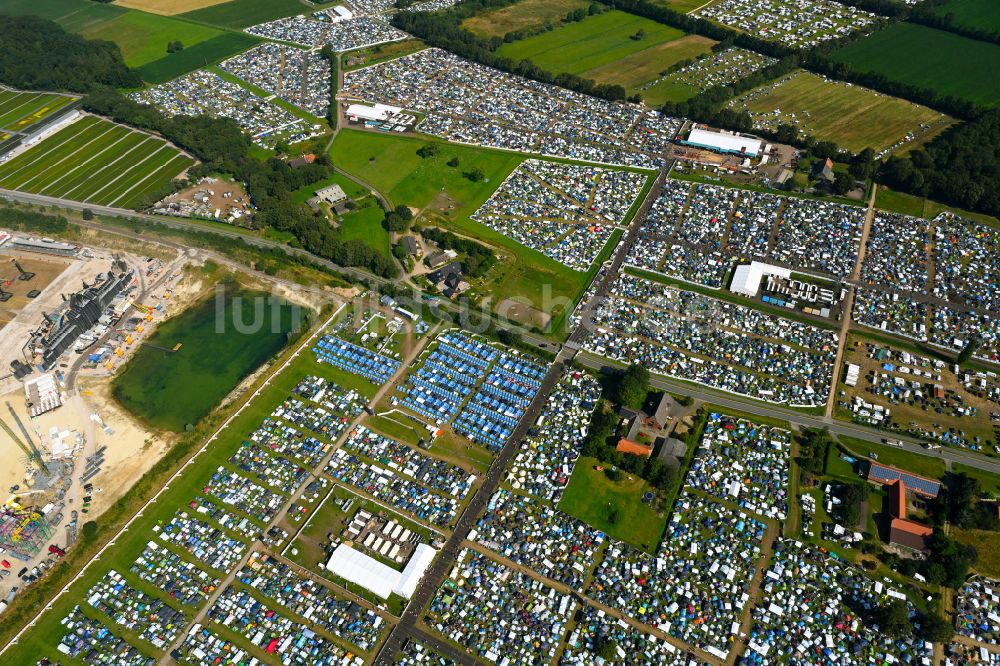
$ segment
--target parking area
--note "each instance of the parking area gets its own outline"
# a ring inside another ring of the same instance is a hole
[[[696,16],[715,21],[723,25],[795,48],[810,48],[830,40],[838,39],[873,24],[878,19],[876,15],[854,7],[827,0],[722,0],[697,10]]]
[[[424,114],[419,130],[451,141],[606,164],[653,169],[663,164],[662,155],[681,126],[681,122],[655,112],[571,92],[560,87],[534,82],[469,61],[436,48],[429,48],[414,54],[346,73],[342,97],[391,104]]]
[[[625,273],[613,282],[610,292],[595,312],[594,331],[585,344],[588,351],[623,363],[640,363],[652,372],[697,382],[738,394],[795,405],[808,406],[823,404],[829,392],[838,339],[835,332],[808,324],[774,316],[755,309],[683,290]]]
[[[647,179],[645,175],[633,172],[533,160],[526,160],[515,169],[487,201],[472,215],[472,219],[520,243],[578,271],[587,271],[607,244],[615,228],[623,223]]]
[[[252,26],[244,30],[249,34],[268,39],[294,43],[309,48],[329,46],[335,51],[346,51],[408,38],[406,34],[377,19],[366,16],[333,22],[301,15],[281,19]],[[315,17],[326,16],[318,13]]]
[[[276,104],[208,70],[199,70],[187,75],[159,85],[128,94],[130,98],[140,103],[154,105],[167,116],[186,115],[206,115],[231,118],[259,145],[272,148],[278,142],[295,143],[323,133],[322,126],[305,120]]]

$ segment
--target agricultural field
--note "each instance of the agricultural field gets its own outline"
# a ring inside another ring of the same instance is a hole
[[[207,2],[202,2],[203,8],[185,12],[182,17],[190,20],[231,29],[241,29],[249,26],[303,13],[309,9],[297,0],[230,0],[221,2],[213,2],[209,7]]]
[[[2,9],[4,14],[15,16],[31,14],[56,22],[68,31],[79,32],[127,13],[127,9],[108,4],[103,4],[86,0],[46,0],[42,2],[35,0],[4,0]]]
[[[161,139],[88,115],[0,166],[0,187],[109,206],[126,208],[161,190],[175,177],[193,164],[193,160],[167,144]]]
[[[475,238],[499,249],[503,255],[500,265],[488,274],[477,288],[485,295],[494,296],[497,301],[516,296],[527,298],[533,303],[541,303],[542,284],[551,284],[553,297],[577,298],[592,275],[575,271],[470,219],[472,215],[523,159],[519,154],[438,142],[439,151],[436,156],[424,159],[415,152],[430,141],[342,129],[333,144],[330,156],[339,167],[359,178],[388,197],[393,206],[401,204],[418,209],[429,223]],[[462,175],[477,167],[483,170],[485,178],[477,183]],[[455,168],[446,164],[454,158],[460,162]]]
[[[996,84],[996,72],[1000,70],[1000,45],[970,39],[951,33],[908,23],[895,23],[884,30],[833,52],[830,56],[833,60],[907,84],[931,89],[942,95],[950,95],[988,106],[1000,105],[1000,88]]]
[[[0,87],[0,133],[19,132],[37,123],[49,115],[71,103],[75,98],[65,95],[25,91],[18,91]]]
[[[170,16],[192,11],[226,2],[226,0],[113,0],[115,5],[161,15]]]
[[[779,124],[790,124],[820,140],[829,140],[850,151],[858,152],[869,146],[877,152],[887,149],[911,134],[916,137],[952,123],[950,118],[934,110],[864,88],[830,80],[808,72],[797,71],[779,80],[748,92],[731,102],[730,108],[748,111],[753,118],[755,128],[775,131]]]
[[[619,11],[611,11],[561,26],[552,31],[503,45],[496,53],[518,60],[527,59],[544,69],[554,73],[568,72],[607,83],[619,84],[631,89],[645,82],[656,79],[659,73],[674,63],[707,52],[714,42],[699,36],[688,35],[677,29]]]
[[[89,39],[103,39],[115,42],[120,48],[127,64],[132,67],[139,68],[144,79],[156,82],[169,79],[206,64],[229,56],[253,46],[258,41],[250,36],[228,33],[219,29],[186,21],[140,12],[130,11],[111,19],[88,27],[80,34]],[[184,44],[184,50],[170,54],[166,51],[168,43],[178,40]]]
[[[588,7],[589,3],[584,0],[522,0],[511,5],[485,12],[463,20],[462,27],[478,35],[486,37],[502,37],[509,32],[541,26],[549,22],[556,24],[571,11]]]
[[[936,13],[942,16],[951,16],[954,25],[976,29],[1000,31],[1000,4],[992,0],[952,0],[939,6],[935,9]]]

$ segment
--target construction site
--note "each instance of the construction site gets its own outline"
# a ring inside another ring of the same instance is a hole
[[[0,454],[6,462],[0,473],[0,561],[0,609],[43,574],[74,543],[81,525],[104,511],[162,452],[170,443],[144,428],[109,398],[108,379],[167,312],[184,258],[177,255],[169,273],[160,259],[115,253],[56,241],[14,236],[0,231],[6,238],[0,247],[0,368],[0,431]]]

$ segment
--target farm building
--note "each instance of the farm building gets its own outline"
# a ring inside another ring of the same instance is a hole
[[[755,157],[760,153],[763,142],[759,139],[726,132],[719,132],[696,128],[692,129],[687,139],[682,141],[682,144],[722,153],[742,155],[748,157]]]
[[[889,509],[891,517],[889,540],[891,544],[918,551],[924,551],[927,546],[926,542],[933,533],[933,528],[907,519],[906,485],[904,479],[900,478],[889,484]]]

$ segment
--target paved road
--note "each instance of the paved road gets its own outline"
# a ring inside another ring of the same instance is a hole
[[[394,627],[373,663],[377,666],[390,666],[410,635],[424,610],[429,604],[438,587],[443,583],[458,557],[463,545],[479,516],[485,509],[488,501],[496,491],[508,467],[529,429],[539,416],[549,395],[555,387],[565,367],[562,353],[550,367],[540,387],[519,423],[497,456],[472,499],[458,520],[451,535],[418,586],[402,615],[399,623]]]
[[[686,394],[696,399],[769,418],[785,420],[802,427],[826,428],[833,434],[844,435],[880,444],[888,434],[851,423],[833,420],[827,421],[821,417],[805,413],[776,403],[766,404],[739,396],[716,391],[686,382],[658,375],[651,375],[651,385],[655,388]],[[912,453],[961,464],[992,473],[1000,474],[1000,461],[961,449],[944,447],[928,451],[918,440],[895,434],[888,435],[903,442],[902,450]],[[592,369],[617,367],[601,357],[583,351],[575,357],[576,362]]]

